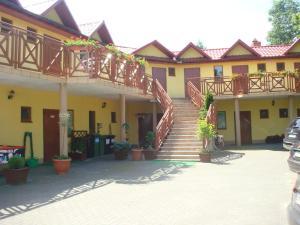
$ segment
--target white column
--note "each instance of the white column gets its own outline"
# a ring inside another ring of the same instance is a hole
[[[153,117],[153,132],[157,131],[156,130],[157,122],[157,107],[156,102],[155,100],[152,104],[154,105],[152,105],[153,107],[153,111],[152,109]]]
[[[236,127],[235,125],[236,129],[236,144],[237,146],[241,146],[241,137],[240,120],[240,112],[239,101],[237,97],[235,100],[235,121]]]
[[[122,95],[121,93],[120,97],[121,113],[121,140],[124,141],[126,140],[126,131],[122,125],[126,123],[126,102],[125,95]]]
[[[288,109],[289,119],[291,122],[294,118],[294,113],[293,100],[293,96],[288,96]]]
[[[60,123],[60,154],[63,155],[68,155],[68,127]],[[67,84],[65,83],[60,83],[60,114],[65,114],[66,116],[67,110]]]

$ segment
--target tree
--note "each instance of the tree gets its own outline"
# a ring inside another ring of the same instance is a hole
[[[202,49],[205,49],[206,48],[200,39],[199,41],[198,39],[196,46],[197,44],[197,48],[198,47]]]
[[[272,24],[272,28],[268,35],[268,41],[272,44],[287,44],[292,42],[294,38],[300,35],[299,23],[300,23],[299,15],[300,11],[300,4],[299,0],[274,0],[273,5],[269,12],[269,20]]]

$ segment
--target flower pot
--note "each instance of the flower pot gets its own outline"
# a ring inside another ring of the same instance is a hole
[[[156,150],[149,149],[145,149],[144,151],[143,149],[143,152],[145,160],[151,160],[156,159],[156,152],[157,154]]]
[[[142,160],[143,156],[142,158],[143,154],[143,150],[138,148],[134,149],[131,150],[132,160],[137,161]]]
[[[58,175],[62,175],[67,173],[69,171],[71,164],[71,159],[57,160],[59,159],[53,159],[53,163],[55,171]]]
[[[8,169],[3,172],[3,173],[5,177],[7,185],[8,184],[14,185],[23,184],[27,182],[28,172],[29,174],[29,168],[27,167],[19,169]]]
[[[71,159],[77,161],[75,160],[83,161],[87,159],[87,157],[85,153],[75,152],[71,152],[68,154]]]
[[[200,161],[202,162],[206,162],[207,163],[211,162],[211,154],[209,153],[199,153]]]
[[[123,150],[119,150],[121,151],[114,151],[114,154],[115,160],[123,160],[127,159],[128,155],[128,152]]]

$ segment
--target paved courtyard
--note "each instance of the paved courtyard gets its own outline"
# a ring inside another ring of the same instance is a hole
[[[69,174],[64,176],[55,176],[51,166],[44,166],[31,170],[28,184],[20,186],[9,186],[4,184],[4,180],[0,177],[0,225],[132,225],[232,225],[286,225],[286,207],[289,202],[292,188],[296,175],[289,171],[286,161],[289,152],[265,148],[263,145],[261,150],[230,150],[220,155],[210,164],[205,164],[194,162],[144,161],[137,162],[129,161],[97,160],[81,163],[74,163]]]

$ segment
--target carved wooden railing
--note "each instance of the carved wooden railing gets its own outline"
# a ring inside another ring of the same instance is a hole
[[[188,81],[187,86],[187,90],[189,98],[190,98],[194,105],[196,105],[199,109],[203,104],[203,98],[201,94],[201,93],[198,88],[196,88],[194,84],[190,81]]]
[[[142,90],[144,94],[152,94],[152,78],[146,75],[144,67],[134,61],[128,60],[122,57],[117,57],[104,46],[99,46],[92,48],[83,47],[79,49],[74,49],[71,47],[67,47],[64,43],[49,37],[42,36],[32,32],[18,28],[6,23],[0,22],[0,64],[14,67],[17,69],[32,71],[65,79],[73,77],[87,77],[91,79],[101,79],[111,81],[111,82],[137,88]]]
[[[216,125],[216,119],[217,121],[216,112],[216,107],[214,103],[212,103],[209,108],[207,112],[206,121],[211,124]]]
[[[174,121],[173,104],[171,99],[167,93],[157,79],[154,81],[155,87],[154,94],[158,102],[159,102],[164,113],[156,128],[155,136],[155,150],[159,150],[161,146],[168,134],[172,126]]]

